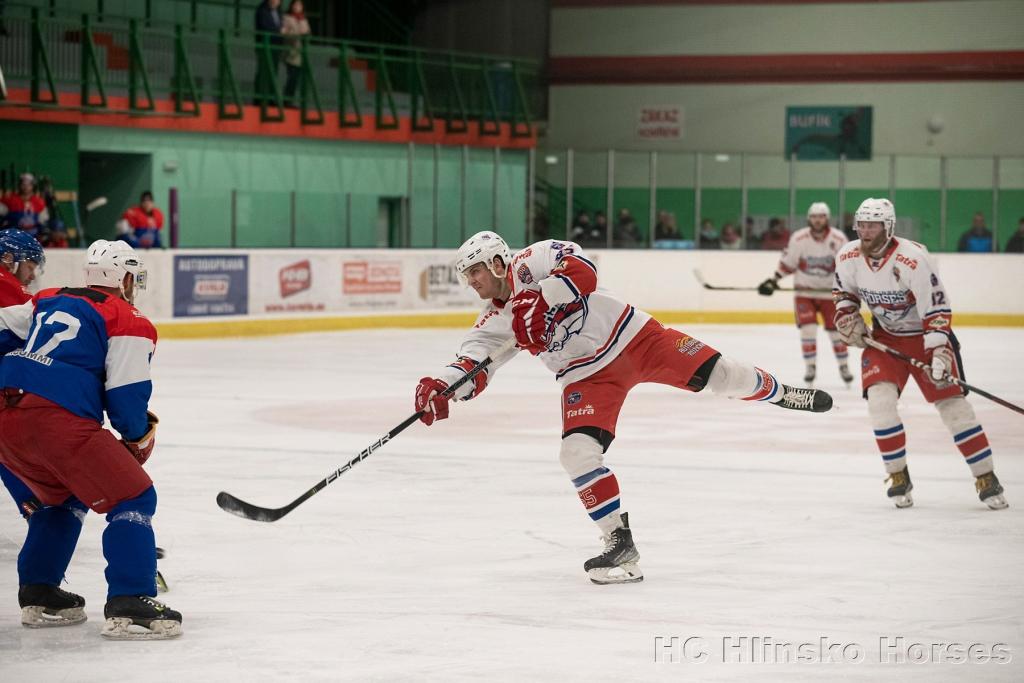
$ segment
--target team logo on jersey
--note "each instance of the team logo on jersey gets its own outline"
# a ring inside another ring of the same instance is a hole
[[[676,340],[675,344],[678,352],[685,355],[694,356],[705,346],[704,343],[686,335],[684,335]]]
[[[939,284],[937,277],[934,273],[933,273],[930,278],[932,286],[936,288]]]
[[[940,316],[938,316],[929,321],[928,326],[934,329],[940,329],[948,327],[950,325],[951,319]]]
[[[554,309],[545,315],[548,322],[546,338],[548,352],[556,352],[562,350],[572,337],[580,334],[584,326],[588,312],[588,305],[585,297]]]
[[[582,398],[582,393],[577,391],[569,394],[566,400],[567,405],[574,405],[580,402]]]
[[[868,367],[870,363],[870,359],[868,357],[864,357],[863,359],[862,357],[862,368],[866,368]]]
[[[533,283],[534,281],[532,274],[527,264],[523,263],[519,267],[517,271],[517,276],[521,283],[528,285]]]
[[[893,268],[893,276],[897,282],[901,282],[901,273],[898,267],[894,265]]]

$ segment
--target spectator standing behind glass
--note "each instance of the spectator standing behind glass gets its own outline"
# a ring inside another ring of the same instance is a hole
[[[36,237],[40,229],[49,219],[49,213],[43,198],[38,192],[35,177],[29,173],[23,173],[19,178],[18,192],[9,192],[0,199],[0,229],[18,228]]]
[[[973,217],[971,228],[962,235],[958,244],[958,252],[977,252],[984,253],[993,251],[993,236],[990,230],[986,228],[984,214],[981,212],[976,212]]]
[[[789,244],[790,232],[786,227],[785,223],[781,218],[775,217],[770,220],[768,230],[763,236],[761,240],[761,249],[772,250],[782,250]]]
[[[285,37],[286,54],[284,58],[287,74],[284,96],[289,105],[294,106],[294,95],[301,82],[302,66],[302,37],[310,34],[310,26],[304,14],[304,6],[302,0],[292,0],[288,12],[283,18],[282,33]]]
[[[1006,253],[1024,253],[1024,217],[1019,219],[1018,229],[1007,242],[1005,250]]]
[[[614,243],[616,247],[625,248],[633,248],[639,245],[640,239],[639,229],[636,222],[633,218],[629,209],[624,208],[620,210],[614,231]]]
[[[716,230],[712,221],[708,219],[704,219],[701,223],[699,238],[699,249],[719,249],[721,246],[717,230]]]
[[[255,94],[254,103],[258,105],[265,99],[270,102],[273,89],[271,83],[277,77],[278,65],[281,58],[281,48],[283,41],[282,32],[282,20],[279,9],[282,0],[263,0],[256,10],[255,19],[256,43],[256,61],[257,67],[254,85]],[[268,38],[270,46],[270,57],[271,71],[268,71],[261,57],[264,38]]]
[[[573,226],[569,238],[570,240],[581,244],[589,235],[592,228],[590,216],[585,210],[580,210],[573,223]]]
[[[742,248],[742,241],[740,233],[732,223],[726,223],[722,229],[720,239],[720,248],[724,250],[738,250]]]
[[[118,238],[135,248],[161,248],[160,230],[163,226],[163,216],[161,211],[155,207],[152,193],[147,190],[140,195],[140,204],[126,210],[117,224]]]
[[[676,223],[674,215],[665,210],[658,211],[657,222],[655,228],[655,240],[677,240],[681,239]]]

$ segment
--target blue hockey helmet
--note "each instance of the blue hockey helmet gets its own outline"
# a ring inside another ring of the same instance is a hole
[[[20,262],[31,261],[35,263],[41,271],[45,264],[45,257],[43,248],[36,238],[21,229],[11,228],[0,231],[0,257],[11,254],[15,269]]]

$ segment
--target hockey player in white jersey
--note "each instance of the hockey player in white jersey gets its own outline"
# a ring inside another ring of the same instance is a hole
[[[811,383],[816,379],[818,317],[820,313],[825,330],[830,339],[842,380],[849,385],[854,378],[848,367],[848,349],[834,326],[835,310],[831,290],[835,269],[835,255],[847,242],[847,238],[840,230],[830,226],[830,209],[825,202],[814,202],[808,209],[807,226],[793,233],[774,274],[759,285],[758,293],[769,296],[777,289],[779,280],[793,273],[796,292],[794,299],[796,323],[800,333],[801,348],[806,368],[804,382]]]
[[[560,460],[590,518],[600,527],[605,544],[603,553],[586,561],[584,568],[596,584],[635,582],[643,579],[626,512],[620,512],[620,493],[616,476],[604,465],[604,454],[614,438],[618,414],[629,391],[639,383],[654,382],[696,392],[707,386],[720,395],[819,413],[831,409],[832,398],[824,392],[781,385],[771,373],[724,356],[699,340],[663,326],[646,313],[622,301],[599,286],[597,269],[574,242],[548,240],[535,243],[514,255],[498,234],[486,230],[471,237],[458,251],[455,267],[460,277],[487,303],[475,324],[465,337],[455,361],[436,375],[422,378],[415,391],[415,409],[426,411],[421,420],[428,425],[449,415],[448,399],[441,392],[514,335],[518,347],[538,356],[562,384],[562,436]],[[480,394],[507,357],[498,359],[455,394],[455,400],[468,400]]]
[[[961,387],[942,379],[946,373],[963,379],[960,346],[952,330],[952,312],[948,296],[927,250],[921,244],[894,237],[895,211],[889,199],[865,199],[855,214],[855,228],[860,238],[849,243],[839,252],[833,292],[836,302],[836,324],[847,344],[864,348],[866,336],[908,355],[922,360],[931,366],[929,374],[877,349],[868,346],[862,354],[862,383],[875,438],[891,485],[886,493],[899,508],[912,506],[912,483],[908,471],[904,427],[897,410],[897,401],[909,377],[913,377],[927,401],[934,404],[976,480],[976,490],[981,500],[993,510],[1007,507],[1002,487],[993,471],[993,456],[987,437]],[[868,306],[874,320],[869,333],[860,314],[861,302]]]

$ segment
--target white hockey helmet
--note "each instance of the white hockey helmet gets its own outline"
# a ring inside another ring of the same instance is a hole
[[[882,222],[885,228],[887,240],[891,240],[894,234],[895,224],[895,209],[891,201],[885,198],[867,198],[860,205],[854,215],[854,227],[855,231],[860,222]]]
[[[809,218],[814,215],[824,215],[828,218],[830,218],[830,208],[826,202],[814,202],[808,207],[807,216]]]
[[[119,240],[114,241],[98,240],[89,245],[84,265],[85,284],[117,288],[124,293],[123,282],[125,274],[130,273],[133,277],[134,285],[137,290],[146,290],[147,273],[141,256],[127,243]]]
[[[507,269],[512,259],[512,253],[504,239],[493,231],[484,230],[477,233],[471,237],[458,249],[454,265],[459,279],[464,285],[468,285],[468,279],[465,274],[466,270],[476,264],[483,262],[491,273],[498,277],[498,274],[494,271],[493,260],[495,256],[500,256]]]

